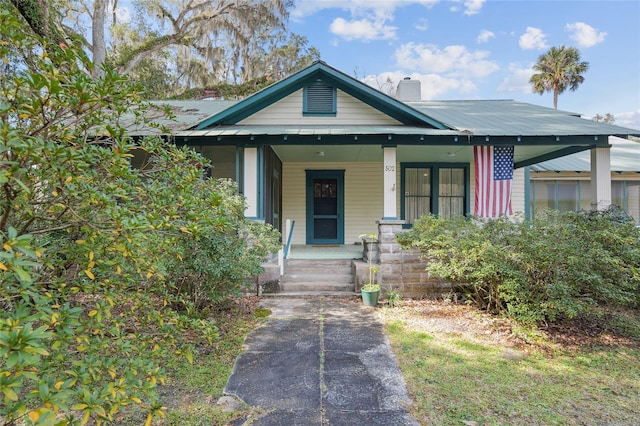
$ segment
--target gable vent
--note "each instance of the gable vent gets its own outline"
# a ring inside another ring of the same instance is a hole
[[[304,102],[303,111],[304,115],[336,115],[336,88],[321,81],[319,81],[309,85],[304,88]]]

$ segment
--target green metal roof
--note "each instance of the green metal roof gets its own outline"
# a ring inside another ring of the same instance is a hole
[[[455,100],[451,101],[435,101],[413,102],[408,104],[427,115],[456,129],[470,131],[473,135],[484,136],[538,136],[611,135],[626,136],[632,134],[639,134],[640,130],[636,130],[597,122],[581,118],[578,114],[511,100]]]
[[[608,139],[611,146],[610,158],[611,172],[640,172],[640,142],[614,137]],[[550,171],[557,172],[588,172],[591,170],[590,163],[590,152],[586,151],[532,165],[530,170],[540,172]]]

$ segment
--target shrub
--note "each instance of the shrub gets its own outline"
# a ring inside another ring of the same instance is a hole
[[[92,66],[80,46],[49,47],[4,8],[0,12],[0,60],[19,62],[0,69],[0,392],[0,423],[44,425],[109,422],[125,406],[138,405],[148,414],[147,425],[164,411],[154,388],[164,380],[161,361],[167,351],[184,354],[187,361],[196,343],[217,338],[216,326],[185,309],[192,294],[173,290],[178,277],[193,277],[202,272],[198,259],[202,248],[210,251],[207,266],[199,285],[216,286],[216,292],[204,291],[214,302],[233,292],[259,265],[275,236],[270,228],[248,222],[241,214],[244,205],[229,186],[201,179],[203,159],[192,151],[180,149],[160,139],[132,140],[121,123],[143,120],[147,107],[140,102],[140,88],[108,69],[104,78],[93,80],[87,71]],[[132,170],[129,162],[132,149],[147,151],[154,166],[144,170]],[[245,237],[250,231],[256,238],[251,246]],[[222,244],[223,252],[213,252],[212,244]],[[197,332],[184,336],[186,328]],[[29,53],[23,61],[19,52]],[[189,261],[176,262],[179,256]]]
[[[597,213],[577,213],[539,212],[535,221],[511,221],[505,218],[484,222],[462,219],[449,220],[428,216],[417,221],[412,230],[398,238],[404,246],[419,248],[428,261],[428,269],[444,279],[464,283],[463,287],[472,301],[480,307],[509,315],[523,322],[553,321],[565,317],[574,318],[590,306],[600,303],[631,307],[639,307],[640,273],[640,230],[630,221],[620,220],[620,212],[615,210]]]

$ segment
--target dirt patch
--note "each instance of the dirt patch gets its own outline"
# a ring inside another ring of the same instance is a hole
[[[507,318],[499,317],[467,305],[435,300],[402,300],[401,307],[405,312],[404,319],[411,328],[428,332],[438,332],[458,335],[468,339],[496,344],[523,349],[533,346],[544,348],[550,345],[567,349],[604,346],[620,346],[640,348],[640,339],[635,336],[637,329],[630,329],[620,323],[632,324],[640,322],[640,312],[632,310],[621,310],[601,311],[598,316],[585,316],[578,319],[564,320],[525,332],[516,324]]]

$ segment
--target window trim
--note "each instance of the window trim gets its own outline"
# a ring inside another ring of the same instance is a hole
[[[439,205],[438,201],[440,196],[439,191],[439,172],[441,168],[456,168],[464,170],[464,182],[465,186],[464,197],[464,216],[467,217],[470,215],[470,163],[453,163],[431,162],[407,162],[400,164],[401,171],[400,182],[401,186],[400,203],[400,216],[402,220],[406,220],[405,209],[405,173],[406,169],[417,168],[428,168],[431,172],[431,192],[430,209],[432,214],[439,215]],[[412,224],[407,223],[402,226],[405,228],[411,228]]]

